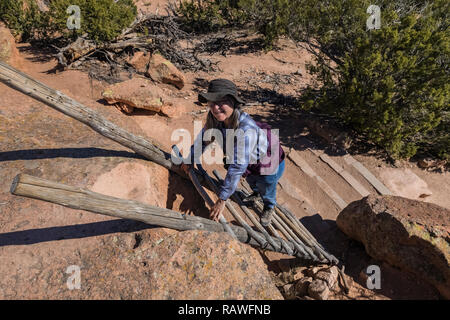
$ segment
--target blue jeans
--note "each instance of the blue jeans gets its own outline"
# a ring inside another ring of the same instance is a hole
[[[285,161],[283,160],[279,165],[276,173],[272,175],[250,175],[246,177],[246,181],[247,181],[254,192],[258,192],[263,200],[264,208],[274,208],[276,205],[276,198],[277,182],[281,177],[284,171],[285,167]]]

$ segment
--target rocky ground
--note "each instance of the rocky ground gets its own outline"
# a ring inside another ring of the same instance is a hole
[[[101,136],[84,125],[2,84],[0,88],[0,208],[0,298],[5,299],[219,299],[273,299],[296,298],[292,286],[302,278],[315,279],[317,271],[288,256],[254,249],[221,235],[193,231],[181,232],[149,226],[141,223],[113,218],[11,195],[9,191],[13,178],[20,172],[126,199],[132,199],[184,213],[207,217],[208,209],[189,183],[159,166],[143,159],[115,142]],[[168,84],[157,84],[182,110],[166,114],[139,109],[127,114],[107,103],[102,94],[109,84],[90,79],[86,73],[71,70],[58,73],[54,71],[57,61],[45,52],[37,51],[25,43],[11,46],[9,63],[34,78],[80,102],[126,130],[156,141],[167,151],[172,145],[171,132],[182,127],[192,134],[194,120],[205,121],[205,107],[197,104],[197,93],[205,89],[209,80],[220,77],[232,80],[238,85],[243,97],[254,104],[244,110],[259,120],[266,121],[280,129],[280,139],[286,150],[293,149],[304,157],[318,174],[348,203],[362,199],[361,195],[344,183],[342,178],[306,149],[302,139],[310,138],[323,148],[327,142],[314,135],[292,108],[295,98],[311,80],[304,65],[312,58],[305,50],[286,40],[280,41],[278,49],[263,54],[247,44],[258,44],[247,37],[237,39],[228,52],[211,54],[208,58],[218,63],[219,70],[215,72],[184,72],[184,87],[180,90]],[[350,292],[344,293],[341,280],[336,279],[328,299],[438,299],[439,295],[436,289],[409,273],[367,255],[363,245],[345,236],[337,227],[335,222],[341,208],[289,159],[282,185],[288,185],[316,208],[319,214],[309,215],[287,189],[279,187],[279,202],[294,212],[322,244],[345,263]],[[353,156],[399,195],[422,200],[450,208],[450,174],[422,170],[413,162],[400,162],[393,167],[376,154],[362,153]],[[367,290],[367,267],[371,265],[380,265],[382,277],[381,289]],[[69,276],[66,272],[70,265],[80,266],[82,282],[80,290],[69,290],[66,282]],[[167,1],[139,1],[140,8],[152,12]],[[357,173],[337,155],[332,158],[357,177]],[[359,176],[359,181],[373,194],[376,190]],[[229,213],[225,213],[227,220],[234,221]],[[406,169],[410,178],[404,180]]]

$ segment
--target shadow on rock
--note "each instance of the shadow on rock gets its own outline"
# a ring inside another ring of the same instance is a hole
[[[127,233],[156,228],[156,226],[152,226],[144,223],[125,219],[119,219],[115,220],[75,225],[25,230],[0,234],[0,247],[4,246],[23,245],[29,245],[43,242],[56,241],[66,239],[78,239],[121,232]]]
[[[4,161],[25,160],[47,159],[56,158],[83,158],[106,157],[119,157],[141,159],[145,159],[145,158],[137,154],[131,152],[125,151],[110,150],[98,148],[59,148],[57,149],[37,149],[19,150],[3,152],[0,152],[0,162]]]
[[[193,215],[209,219],[209,210],[206,206],[204,201],[199,194],[195,190],[191,182],[187,180],[182,178],[173,172],[169,172],[169,177],[167,195],[166,208],[190,215]]]

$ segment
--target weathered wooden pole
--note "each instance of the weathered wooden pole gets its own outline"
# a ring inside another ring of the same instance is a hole
[[[286,239],[292,243],[297,251],[302,253],[302,254],[310,256],[313,261],[318,262],[320,261],[311,251],[300,242],[295,242],[295,240],[289,237],[286,230],[273,218],[272,222],[282,233],[286,238]],[[265,230],[261,224],[257,221],[248,209],[244,206],[242,206],[242,209],[247,215],[259,230]],[[280,238],[283,244],[284,241],[273,226],[269,225],[268,228],[272,233],[276,237]],[[215,175],[219,182],[222,182],[223,180],[217,170],[213,170],[213,174]],[[232,196],[237,203],[242,203],[241,198],[240,200],[236,192]],[[262,208],[261,209],[262,212]]]
[[[180,167],[171,161],[171,155],[160,148],[146,138],[132,134],[117,126],[89,108],[62,93],[47,86],[35,80],[5,63],[0,61],[0,81],[8,86],[25,94],[51,107],[56,110],[85,124],[98,133],[124,146],[129,148],[145,158],[161,165],[187,179],[189,179]]]
[[[194,170],[193,166],[190,166],[188,173],[188,175],[192,183],[196,189],[211,209],[214,205],[214,202],[209,196],[206,192],[203,187],[200,183],[199,178]],[[236,238],[236,236],[233,232],[233,231],[228,224],[228,223],[222,213],[219,217],[219,221],[223,226],[225,231],[229,233],[233,238]],[[175,144],[172,148],[176,156],[181,159],[181,154],[177,146]]]
[[[72,208],[110,216],[140,221],[152,225],[174,229],[182,231],[187,230],[202,230],[214,232],[225,232],[223,225],[212,220],[194,216],[183,215],[175,211],[165,208],[161,208],[131,200],[121,199],[97,193],[92,191],[63,184],[24,174],[20,174],[15,177],[10,190],[12,194],[50,202]],[[259,243],[252,238],[243,227],[229,225],[240,242],[246,243],[259,248]],[[269,244],[263,249],[289,254],[282,246],[279,239],[273,238],[271,239],[276,245],[276,249]],[[310,260],[310,256],[302,256],[297,252],[297,256],[306,260]],[[291,253],[294,248],[292,243],[287,242]],[[257,233],[259,238],[264,236],[261,233]]]
[[[247,232],[249,234],[260,244],[260,246],[264,248],[267,244],[269,242],[272,240],[270,236],[265,238],[259,237],[259,234],[255,232],[239,214],[234,207],[231,202],[227,199],[225,203],[227,208],[236,220]],[[204,174],[206,181],[210,186],[217,195],[219,191],[218,186],[214,182],[204,170]],[[271,242],[272,247],[279,249],[274,242]],[[294,255],[293,252],[289,252],[290,255]],[[201,172],[204,169],[200,169]]]
[[[189,176],[194,186],[208,205],[209,205],[211,209],[214,205],[213,201],[206,192],[201,185],[197,176],[192,167],[189,170]],[[225,231],[229,233],[233,238],[236,238],[236,236],[223,215],[221,214],[219,217],[219,221],[223,226]]]
[[[301,246],[306,252],[308,254],[313,257],[316,256],[310,251],[312,250],[316,253],[319,259],[325,258],[329,263],[335,264],[339,264],[339,260],[335,257],[327,252],[291,212],[285,208],[277,204],[275,210],[276,215],[273,217],[276,219],[277,217],[285,220],[284,227],[279,223],[281,219],[273,220],[277,225],[277,227],[281,226],[281,228],[289,232],[291,237],[293,231],[296,232],[294,241],[301,245]],[[219,181],[223,180],[217,170],[213,170],[213,173]],[[256,204],[259,209],[262,210],[263,205],[260,200],[256,200]],[[279,237],[276,233],[275,229],[269,225],[269,229],[275,236]],[[235,194],[232,196],[238,198],[237,193],[242,193],[242,190],[237,189]],[[287,226],[286,223],[288,220],[287,215],[291,221]],[[239,198],[235,200],[239,203]],[[308,246],[309,248],[305,247]]]

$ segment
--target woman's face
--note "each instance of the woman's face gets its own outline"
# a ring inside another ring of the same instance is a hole
[[[229,118],[232,115],[233,111],[233,102],[230,98],[226,97],[221,100],[215,102],[209,101],[208,104],[209,107],[211,112],[216,119],[217,120],[222,122]]]

